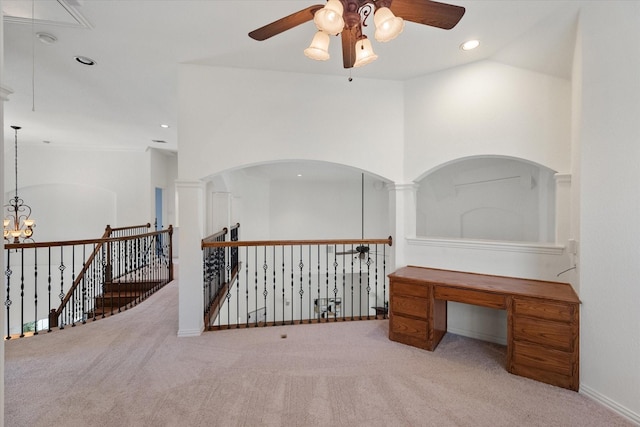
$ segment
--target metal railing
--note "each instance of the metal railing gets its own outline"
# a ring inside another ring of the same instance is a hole
[[[150,225],[111,229],[108,225],[101,239],[12,244],[5,244],[5,282],[6,338],[19,337],[44,331],[50,332],[56,327],[62,329],[67,325],[75,326],[90,319],[97,320],[136,304],[147,296],[173,279],[172,244],[173,228],[154,232],[147,232]]]
[[[202,240],[203,260],[203,277],[204,319],[205,324],[209,324],[212,318],[217,316],[221,305],[223,296],[226,292],[227,284],[231,281],[228,277],[233,277],[237,274],[238,264],[238,247],[231,248],[227,251],[222,247],[213,247],[208,245],[214,243],[225,242],[229,233],[231,243],[238,241],[240,223],[231,227],[231,234],[226,227],[220,231]],[[226,273],[229,268],[229,274]]]
[[[387,246],[392,246],[392,237],[385,239],[255,241],[202,241],[203,252],[216,253],[216,263],[208,264],[205,255],[205,298],[210,278],[217,283],[216,309],[205,315],[205,329],[222,329],[246,327],[386,318],[388,309]],[[216,267],[208,270],[209,264]]]

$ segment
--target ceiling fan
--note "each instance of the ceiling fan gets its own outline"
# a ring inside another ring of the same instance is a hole
[[[310,45],[305,51],[305,55],[315,60],[325,60],[329,58],[328,48],[330,35],[341,35],[344,68],[358,67],[367,64],[377,58],[367,37],[363,32],[363,27],[367,27],[367,18],[374,13],[375,37],[377,41],[384,42],[391,40],[401,33],[404,27],[404,20],[444,29],[451,29],[459,22],[465,12],[464,7],[427,0],[328,0],[325,5],[313,5],[250,32],[249,36],[255,40],[262,41],[309,21],[313,20],[318,30]]]

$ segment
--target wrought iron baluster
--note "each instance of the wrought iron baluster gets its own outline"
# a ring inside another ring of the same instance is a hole
[[[231,260],[230,247],[224,248],[225,252],[225,261],[227,274],[226,275],[227,279],[226,280],[226,293],[225,297],[227,301],[227,326],[231,325],[230,318],[230,303],[229,303],[231,296],[230,288],[231,284],[231,267],[230,262]]]
[[[81,280],[82,281],[81,292],[81,308],[82,324],[86,324],[86,302],[87,294],[86,271]],[[87,260],[86,255],[86,245],[83,245],[82,248],[83,269],[85,269]]]
[[[52,283],[51,264],[52,266],[51,257],[51,247],[48,247],[48,275],[47,279],[48,287],[47,285],[48,299],[48,307],[49,313],[55,312],[55,309],[52,309],[51,302],[52,304],[51,297]],[[52,331],[51,327],[52,319],[50,313],[47,325],[47,333]]]
[[[353,316],[354,308],[354,277],[353,279],[354,273],[354,258],[352,255],[351,260],[351,276],[350,280],[351,294],[351,319],[353,322],[354,318],[354,314]],[[351,252],[353,252],[353,245],[351,245]]]
[[[7,256],[5,275],[6,279],[6,298],[4,303],[6,308],[7,324],[7,329],[6,340],[11,339],[10,328],[10,309],[12,302],[10,298],[11,283],[11,279],[12,271],[10,267],[10,250],[6,250]]]
[[[118,313],[122,312],[121,311],[122,284],[123,277],[127,274],[127,265],[130,261],[130,257],[128,255],[127,248],[128,244],[126,240],[125,241],[119,240],[118,243],[119,255],[118,259],[124,259],[124,262],[119,262],[118,279],[118,286],[117,299]],[[111,311],[113,315],[113,304],[111,304]]]
[[[21,262],[21,266],[20,289],[21,309],[20,316],[20,333],[19,337],[24,337],[24,279],[24,248],[20,249]]]
[[[245,249],[245,289],[245,299],[246,303],[245,318],[246,324],[248,328],[249,324],[249,269],[249,248],[248,245]]]
[[[320,252],[318,248],[317,255],[317,306],[318,310],[317,311],[317,318],[319,322],[323,316],[322,309],[321,285],[321,277]]]
[[[266,257],[267,259],[267,248],[268,247],[264,246],[264,250],[263,265],[262,267],[264,272],[263,291],[264,305],[265,310],[267,313],[266,319],[265,320],[268,320],[267,301],[268,292],[267,289],[267,273],[268,267]],[[265,321],[265,325],[262,326],[266,326],[267,321]]]
[[[255,311],[257,314],[258,306],[258,273],[257,260],[258,256],[257,252],[258,246],[254,247],[254,265],[255,287]],[[256,328],[258,325],[258,321],[256,316],[255,323]]]
[[[388,318],[388,305],[386,297],[386,285],[387,281],[386,268],[386,245],[383,245],[383,302],[384,312],[383,317],[384,319]]]
[[[333,251],[334,257],[333,261],[334,273],[334,289],[333,289],[335,305],[334,316],[334,320],[338,321],[337,320],[337,311],[339,305],[341,310],[342,308],[341,305],[342,301],[341,299],[339,304],[338,301],[338,289],[337,284],[338,280],[337,275],[337,271],[338,265],[336,251],[337,248],[336,245],[333,245]],[[342,314],[342,309],[341,311]]]
[[[58,268],[60,272],[60,292],[59,297],[62,304],[65,295],[64,290],[64,272],[65,268],[64,261],[64,255],[63,246],[60,246],[60,263]],[[59,325],[59,329],[64,329],[64,324],[65,319],[64,318],[63,313],[66,312],[66,308],[63,308],[63,311],[60,315]]]
[[[272,272],[273,290],[273,317],[274,317],[273,321],[274,327],[277,323],[276,312],[276,296],[277,292],[276,291],[277,287],[276,282],[276,271],[275,267],[276,257],[276,248],[274,245],[272,248],[272,261],[273,269],[272,267],[273,273]],[[282,324],[284,324],[284,312],[283,310]]]
[[[38,270],[38,249],[33,247],[34,251],[34,335],[39,335],[38,328]]]
[[[307,319],[308,319],[308,323],[311,323],[313,317],[312,312],[313,314],[313,308],[312,285],[312,270],[311,266],[312,254],[311,246],[309,244],[308,249],[308,261],[309,265],[308,270],[308,295],[309,303]],[[301,289],[302,287],[302,273],[301,275]],[[301,320],[303,319],[302,314],[302,307],[301,310]],[[300,249],[302,254],[302,246]]]
[[[281,246],[282,271],[281,281],[282,293],[282,323],[285,324],[285,308],[286,304],[285,298],[286,300],[285,291],[285,246]],[[290,322],[293,324],[293,315]],[[293,300],[293,293],[292,291],[291,296]]]
[[[342,247],[342,300],[343,298],[342,304],[346,303],[346,257],[344,245]],[[342,307],[343,311],[342,312],[342,319],[345,320],[345,318],[346,314],[344,308],[344,304]]]
[[[326,317],[328,321],[330,318],[329,308],[332,306],[330,306],[329,289],[329,279],[328,258],[328,253],[325,245],[325,252],[324,250],[325,260],[325,293],[327,301],[327,312]],[[320,253],[320,245],[318,245],[318,250]]]
[[[240,319],[240,297],[241,277],[241,273],[238,262],[239,254],[238,247],[233,247],[234,251],[232,251],[232,255],[234,259],[232,263],[234,267],[234,271],[236,272],[236,316],[237,318],[236,323],[236,327],[239,327]]]
[[[75,327],[76,311],[75,309],[76,305],[76,294],[75,290],[72,294],[71,303],[71,319],[72,327]],[[71,265],[72,272],[71,279],[72,285],[75,281],[75,245],[72,246]]]
[[[359,319],[362,319],[362,300],[361,302],[362,294],[362,279],[363,281],[362,273],[363,275],[362,268],[362,260],[359,256],[358,259],[359,260],[358,265],[359,269],[358,274],[358,301],[359,313],[358,315]]]
[[[370,317],[370,308],[369,310],[370,294],[371,289],[370,282],[371,278],[370,277],[370,273],[371,259],[368,253],[366,254],[367,258],[366,264],[367,266],[367,285],[366,289],[367,293],[366,306],[367,318],[369,321]]]
[[[295,248],[292,244],[289,250],[289,254],[290,262],[289,260],[290,270],[290,277],[291,287],[293,290],[295,281],[294,268],[294,252]],[[300,293],[299,291],[300,299],[300,322],[303,319],[302,314],[302,306],[303,308],[302,299],[303,298],[302,283],[303,279],[301,274],[300,279]],[[292,294],[292,305],[291,309],[292,317],[292,325],[293,323],[294,315],[293,292]],[[302,248],[301,249],[302,252]]]

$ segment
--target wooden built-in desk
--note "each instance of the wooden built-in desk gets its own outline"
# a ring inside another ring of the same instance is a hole
[[[446,332],[447,326],[447,301],[451,301],[507,310],[507,354],[506,369],[511,373],[577,391],[579,386],[579,299],[569,283],[552,282],[409,266],[400,269],[389,275],[390,287],[389,339],[431,351],[435,349]]]

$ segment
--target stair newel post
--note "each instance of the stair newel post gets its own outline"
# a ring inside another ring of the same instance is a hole
[[[49,328],[48,332],[50,332],[51,328],[58,327],[58,314],[56,309],[51,309],[50,313],[49,314]]]
[[[173,259],[172,252],[173,243],[172,245],[173,226],[169,224],[168,231],[169,239],[168,252],[169,274],[169,281],[173,281],[174,277],[173,268]]]

